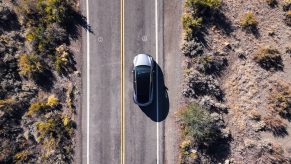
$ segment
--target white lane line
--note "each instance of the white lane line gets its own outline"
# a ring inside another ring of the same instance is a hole
[[[90,119],[89,115],[90,111],[90,37],[89,24],[89,0],[86,0],[86,9],[87,25],[88,25],[86,30],[87,38],[87,66],[86,64],[87,72],[87,96],[86,94],[87,102],[87,121],[87,148],[86,152],[87,156],[87,164],[91,163],[88,161],[90,160],[89,157],[90,152],[89,151],[89,137],[89,127]]]
[[[156,91],[157,91],[156,93],[157,99],[156,103],[157,102],[157,130],[156,128],[157,132],[157,149],[156,147],[157,151],[157,164],[159,164],[159,109],[158,100],[159,102],[158,97],[158,66],[156,66],[156,87],[157,85]],[[155,51],[156,55],[156,63],[158,64],[159,59],[158,58],[158,52],[159,48],[158,50],[159,45],[158,38],[158,8],[157,4],[158,6],[158,2],[159,1],[155,0],[155,37],[156,47]]]

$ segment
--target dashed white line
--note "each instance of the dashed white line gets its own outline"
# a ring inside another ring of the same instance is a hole
[[[90,162],[89,155],[90,154],[89,149],[90,142],[89,141],[89,127],[90,119],[89,115],[90,111],[90,39],[89,22],[89,0],[86,0],[86,9],[87,25],[88,25],[86,30],[87,38],[87,66],[86,64],[87,72],[87,80],[86,78],[87,86],[87,96],[86,94],[87,102],[87,121],[87,147],[86,145],[87,164],[91,163]]]

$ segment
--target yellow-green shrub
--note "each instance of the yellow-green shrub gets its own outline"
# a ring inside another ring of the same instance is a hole
[[[31,155],[31,152],[28,150],[24,150],[22,151],[21,151],[15,154],[14,159],[15,157],[15,162],[18,163],[28,162],[26,161],[28,160],[30,155]]]
[[[28,116],[32,116],[39,113],[43,112],[45,112],[41,110],[45,110],[46,106],[46,104],[41,102],[34,102],[36,103],[32,103],[29,108],[27,113],[25,114]]]
[[[35,123],[37,129],[39,133],[38,139],[37,137],[38,142],[45,138],[46,136],[50,136],[53,135],[53,134],[56,129],[57,124],[55,120],[51,118],[50,120],[49,118],[47,122],[41,121]]]
[[[252,28],[256,27],[258,23],[256,19],[256,18],[252,12],[248,12],[244,14],[240,21],[240,23],[241,27],[246,28]]]
[[[46,106],[47,105],[51,107],[54,107],[58,105],[59,103],[58,97],[57,99],[54,95],[50,95],[48,98]]]
[[[67,46],[63,44],[56,48],[56,55],[55,68],[57,72],[61,74],[63,70],[66,70],[67,65],[68,67],[69,61],[69,50]]]
[[[44,70],[43,64],[42,66],[40,59],[35,55],[29,54],[22,54],[19,59],[18,64],[20,70],[19,74],[26,77],[30,77],[30,78],[35,75],[38,74],[42,73]]]

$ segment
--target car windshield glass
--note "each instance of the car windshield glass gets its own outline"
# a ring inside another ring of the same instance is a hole
[[[136,68],[136,72],[137,92],[137,97],[139,102],[142,103],[147,103],[145,102],[149,101],[150,89],[150,72],[151,70],[149,66],[137,66]]]

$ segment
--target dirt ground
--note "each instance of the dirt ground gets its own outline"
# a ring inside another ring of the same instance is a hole
[[[277,144],[283,149],[285,157],[291,159],[291,138],[289,134],[291,129],[291,124],[288,120],[280,118],[287,126],[287,135],[275,136],[270,132],[257,130],[258,126],[262,126],[260,120],[259,122],[252,120],[250,115],[255,111],[263,118],[270,114],[274,117],[280,117],[271,114],[269,107],[269,97],[274,91],[274,86],[281,83],[290,87],[291,81],[290,75],[291,73],[290,61],[291,62],[290,54],[285,51],[290,46],[291,34],[291,28],[286,25],[283,21],[285,12],[282,9],[283,2],[278,0],[278,5],[272,8],[267,4],[265,0],[240,0],[236,1],[230,0],[224,0],[222,10],[225,15],[227,22],[231,22],[228,29],[229,33],[225,33],[218,29],[214,28],[209,34],[208,41],[210,49],[222,49],[225,45],[230,44],[231,50],[228,55],[230,60],[227,73],[222,78],[222,88],[224,89],[226,102],[229,108],[229,113],[225,115],[225,120],[231,132],[232,140],[230,147],[229,158],[236,163],[261,163],[264,155],[262,155],[262,143],[267,142],[274,145]],[[263,69],[256,64],[253,59],[255,53],[261,48],[266,46],[271,46],[279,50],[283,59],[284,67],[283,71],[267,71]],[[253,12],[258,22],[257,30],[256,34],[248,33],[239,27],[240,18],[248,11]],[[238,56],[241,52],[246,56],[241,60]]]

